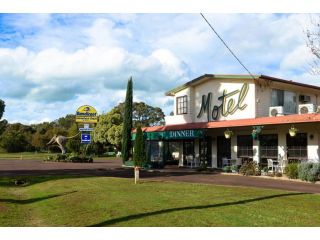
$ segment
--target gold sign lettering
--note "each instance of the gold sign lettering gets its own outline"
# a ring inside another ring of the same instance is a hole
[[[223,95],[217,98],[221,102],[220,106],[216,105],[212,108],[211,115],[211,116],[213,120],[217,120],[218,119],[220,114],[225,117],[226,117],[235,113],[238,109],[240,110],[244,110],[247,106],[248,105],[243,103],[248,93],[249,89],[249,85],[248,83],[244,83],[241,89],[233,91],[234,92],[227,93],[227,90],[223,90]],[[207,118],[209,122],[210,120],[210,109],[212,94],[210,91],[207,96],[205,95],[202,96],[202,101],[200,110],[198,116],[197,114],[197,118],[199,118],[205,113],[207,114]],[[231,98],[238,94],[238,98],[237,103],[234,98]]]

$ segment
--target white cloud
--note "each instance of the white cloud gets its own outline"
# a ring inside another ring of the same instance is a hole
[[[280,65],[281,69],[300,69],[305,67],[311,62],[314,57],[306,47],[305,45],[301,45],[301,46],[295,48],[294,50],[284,57]]]
[[[2,42],[0,50],[0,95],[6,102],[5,118],[11,121],[16,120],[28,123],[48,119],[52,120],[72,112],[81,104],[92,104],[101,112],[107,111],[115,105],[124,100],[126,84],[129,77],[133,75],[135,99],[163,108],[167,115],[172,109],[172,99],[164,96],[164,92],[204,73],[229,74],[247,73],[232,56],[203,20],[199,14],[96,14],[87,15],[83,14],[45,15],[29,14],[31,15],[9,15],[5,20],[8,29],[14,29],[12,38],[7,31],[2,35],[9,39]],[[319,84],[316,78],[308,74],[307,63],[310,59],[310,54],[305,46],[305,38],[304,31],[309,23],[309,15],[299,14],[284,15],[264,14],[204,14],[222,37],[251,72],[300,81],[311,84]],[[33,113],[26,116],[25,111]]]

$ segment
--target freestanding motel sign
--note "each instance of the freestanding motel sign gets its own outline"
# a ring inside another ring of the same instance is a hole
[[[79,131],[81,132],[81,143],[86,144],[92,143],[91,142],[91,132],[94,130],[90,126],[91,123],[93,126],[97,123],[98,118],[96,109],[93,107],[88,105],[84,105],[80,107],[79,107],[76,112],[76,123],[83,123],[83,127],[79,127]]]

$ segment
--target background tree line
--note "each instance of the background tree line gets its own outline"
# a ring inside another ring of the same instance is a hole
[[[16,123],[10,124],[5,119],[1,121],[5,108],[5,103],[0,98],[0,151],[7,152],[40,151],[47,151],[58,152],[60,151],[58,147],[52,147],[48,148],[47,144],[54,134],[69,136],[75,136],[78,132],[78,127],[75,121],[75,114],[69,114],[54,121],[50,122],[45,122],[37,124],[27,125]],[[110,151],[120,151],[121,147],[124,107],[124,103],[120,103],[110,111],[99,116],[98,124],[96,126],[93,132],[93,143],[89,145],[90,152],[98,155]],[[164,114],[161,108],[153,107],[142,102],[134,102],[132,115],[133,121],[133,127],[136,128],[139,124],[143,127],[160,125],[164,125]],[[67,145],[68,152],[77,152],[81,151],[80,134],[78,136],[72,139],[68,140]]]

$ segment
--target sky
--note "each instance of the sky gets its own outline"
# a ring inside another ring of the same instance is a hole
[[[237,62],[211,30],[199,14],[170,14],[145,13],[147,14],[0,14],[0,98],[6,102],[4,117],[11,123],[18,122],[29,124],[55,120],[67,114],[73,114],[79,106],[87,104],[95,107],[100,114],[107,112],[120,102],[124,101],[127,81],[132,75],[134,88],[134,101],[143,101],[150,105],[160,107],[167,115],[172,111],[173,99],[164,95],[166,91],[204,74],[247,74],[246,70]],[[306,29],[311,28],[310,20],[319,16],[312,14],[208,14],[204,14],[215,29],[243,63],[254,74],[262,74],[320,86],[319,76],[310,74],[310,63],[314,57],[306,46]]]

